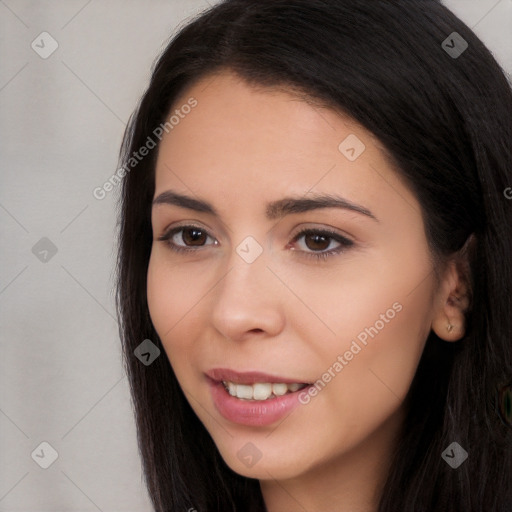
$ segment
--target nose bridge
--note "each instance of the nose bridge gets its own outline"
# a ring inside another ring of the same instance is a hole
[[[228,271],[219,287],[219,300],[226,296],[230,301],[233,295],[236,299],[237,303],[242,303],[244,298],[257,302],[259,296],[264,294],[269,285],[268,280],[271,275],[267,267],[268,261],[268,253],[255,239],[249,240],[245,240],[233,249],[229,257],[228,266]]]
[[[265,331],[269,334],[275,335],[282,327],[284,319],[279,291],[276,286],[272,284],[272,274],[267,267],[269,252],[252,237],[246,237],[232,252],[229,259],[227,272],[218,284],[214,293],[212,319],[214,326],[226,336],[234,339],[239,338],[247,332],[255,329]]]

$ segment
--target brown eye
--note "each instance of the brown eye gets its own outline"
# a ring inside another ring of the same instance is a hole
[[[329,257],[343,252],[351,248],[354,244],[354,242],[338,233],[329,230],[307,229],[299,233],[294,237],[293,242],[298,246],[299,252],[306,256],[325,259]]]
[[[209,235],[207,231],[202,228],[192,225],[188,226],[183,226],[172,229],[157,239],[163,241],[169,248],[176,252],[184,251],[187,252],[196,252],[200,249],[206,248],[210,245],[218,245],[218,242],[214,238]]]
[[[330,237],[320,234],[309,234],[304,237],[305,244],[308,249],[315,251],[321,251],[326,250],[329,246],[331,241]]]
[[[205,244],[208,237],[206,233],[202,230],[198,228],[189,228],[181,229],[182,233],[182,238],[183,242],[187,245],[200,246]]]

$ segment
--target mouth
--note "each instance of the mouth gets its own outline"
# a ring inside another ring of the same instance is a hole
[[[224,369],[213,369],[205,373],[208,382],[212,399],[216,409],[223,417],[233,423],[248,426],[262,427],[274,424],[300,405],[300,394],[312,384],[294,378],[282,377],[259,372],[246,372],[242,373]]]

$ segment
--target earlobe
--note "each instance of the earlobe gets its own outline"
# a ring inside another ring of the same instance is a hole
[[[458,341],[464,336],[465,332],[465,321],[463,317],[458,320],[453,319],[449,320],[446,316],[443,318],[435,319],[432,324],[432,329],[436,334],[440,338],[446,341],[451,342]]]

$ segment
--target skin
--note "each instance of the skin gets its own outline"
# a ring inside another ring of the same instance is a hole
[[[152,218],[154,240],[148,271],[148,303],[151,317],[177,378],[194,411],[210,433],[226,463],[238,474],[259,479],[268,512],[306,511],[375,511],[404,414],[402,403],[408,391],[431,328],[446,341],[460,340],[464,331],[462,305],[465,291],[455,264],[448,264],[435,276],[418,201],[386,159],[377,139],[354,121],[327,108],[321,108],[285,90],[254,88],[227,70],[197,82],[176,102],[175,108],[194,96],[199,105],[162,139],[157,160],[155,197],[170,190],[212,203],[219,216],[167,204],[153,205]],[[246,427],[228,422],[216,410],[203,372],[216,367],[276,374],[297,382],[315,382],[349,349],[353,340],[397,303],[402,308],[307,405],[300,405],[283,421],[267,427]],[[265,215],[266,203],[288,196],[309,197],[318,193],[336,194],[371,211],[376,219],[347,209],[324,208],[268,220]],[[327,238],[322,244],[303,236],[293,241],[302,228],[332,229],[354,243],[324,260],[306,255],[338,248],[338,241]],[[172,228],[192,223],[208,234],[195,245],[180,232],[172,239],[195,252],[175,253],[160,237]],[[353,163],[337,147],[349,134],[355,134],[367,147]],[[248,235],[254,238],[264,251],[253,263],[246,263],[235,250]],[[248,441],[257,447],[262,459],[249,468],[236,455]]]

